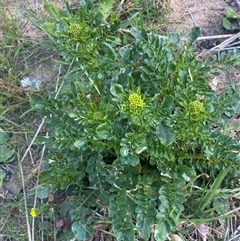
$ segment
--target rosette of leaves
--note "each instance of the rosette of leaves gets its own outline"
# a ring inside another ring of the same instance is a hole
[[[145,240],[153,235],[157,241],[165,241],[171,231],[177,231],[177,225],[184,211],[188,206],[185,191],[190,195],[192,189],[186,190],[188,182],[194,182],[195,175],[203,172],[209,175],[212,182],[220,170],[231,165],[228,171],[235,175],[239,164],[239,144],[221,132],[221,126],[215,126],[222,117],[223,111],[214,92],[208,88],[208,73],[212,70],[208,65],[198,61],[193,52],[191,44],[198,35],[198,29],[193,30],[189,37],[189,43],[182,43],[178,34],[172,34],[165,38],[133,27],[131,31],[132,43],[115,48],[106,48],[104,58],[99,54],[93,55],[99,66],[108,59],[111,64],[106,68],[94,68],[89,73],[89,59],[82,58],[83,73],[80,80],[73,77],[69,88],[59,93],[58,98],[44,98],[36,94],[32,95],[30,101],[33,108],[45,117],[45,124],[49,134],[48,138],[40,137],[39,141],[49,146],[47,169],[40,174],[40,181],[57,189],[71,189],[77,200],[75,209],[71,211],[75,237],[79,240],[90,238],[97,223],[110,223],[106,231],[113,234],[118,240],[131,241],[138,237]],[[106,206],[109,213],[103,211]],[[74,30],[73,34],[79,34]],[[105,33],[111,36],[111,32]]]

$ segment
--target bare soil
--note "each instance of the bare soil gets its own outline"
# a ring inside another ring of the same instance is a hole
[[[218,35],[228,32],[222,28],[222,20],[225,14],[227,7],[231,7],[236,11],[240,11],[237,6],[234,0],[171,0],[170,4],[172,11],[169,15],[169,19],[170,23],[168,26],[168,31],[176,31],[184,34],[188,34],[193,27],[200,27],[202,35],[205,36]]]

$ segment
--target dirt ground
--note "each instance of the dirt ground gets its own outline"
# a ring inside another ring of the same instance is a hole
[[[202,35],[203,36],[219,35],[227,32],[223,29],[222,24],[222,20],[225,14],[227,7],[231,7],[236,11],[240,11],[237,6],[236,2],[233,0],[171,0],[170,4],[172,11],[169,15],[169,20],[171,24],[169,24],[168,29],[170,31],[175,31],[186,34],[190,32],[193,27],[200,27]]]

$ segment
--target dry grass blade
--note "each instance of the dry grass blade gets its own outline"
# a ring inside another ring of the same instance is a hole
[[[209,50],[210,52],[213,51],[218,50],[220,51],[225,49],[223,48],[225,48],[235,40],[239,38],[240,36],[240,32],[236,34],[235,34],[220,44],[214,47]]]

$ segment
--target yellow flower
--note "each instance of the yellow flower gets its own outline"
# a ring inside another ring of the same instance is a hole
[[[37,215],[36,209],[32,208],[30,212],[30,214],[34,219]]]
[[[146,105],[145,104],[140,94],[136,93],[133,93],[129,95],[128,101],[128,105],[131,111],[136,112],[137,112],[142,108]]]

